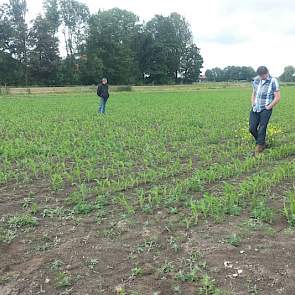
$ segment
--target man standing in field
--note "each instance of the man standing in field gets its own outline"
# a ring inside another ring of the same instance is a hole
[[[268,69],[264,66],[260,66],[257,71],[258,77],[253,80],[253,90],[251,102],[252,102],[252,109],[250,114],[249,127],[250,132],[256,140],[256,144],[255,155],[262,153],[266,147],[266,141],[265,143],[267,128],[268,124],[271,117],[273,108],[279,103],[281,97],[280,94],[279,84],[277,79],[270,76]]]
[[[109,97],[109,89],[108,82],[106,78],[103,78],[101,82],[101,84],[99,84],[97,90],[97,94],[100,98],[100,103],[98,111],[101,114],[105,114],[106,107],[107,101]]]

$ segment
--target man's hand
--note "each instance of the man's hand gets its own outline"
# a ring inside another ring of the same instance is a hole
[[[274,95],[275,95],[274,101],[270,104],[266,106],[266,109],[269,110],[273,109],[279,102],[281,98],[280,91],[276,91]]]
[[[251,98],[252,109],[256,104],[256,94],[254,90],[253,90]]]

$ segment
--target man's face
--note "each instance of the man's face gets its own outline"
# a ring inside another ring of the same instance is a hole
[[[105,84],[103,85],[107,84],[107,80],[105,79],[103,79],[102,82],[102,84]]]
[[[260,80],[266,80],[267,79],[269,74],[267,73],[268,74],[264,74],[259,76]]]

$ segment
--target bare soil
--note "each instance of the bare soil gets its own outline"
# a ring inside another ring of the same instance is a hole
[[[127,292],[122,294],[156,294],[160,295],[181,294],[199,294],[200,281],[193,282],[176,279],[177,273],[187,271],[188,264],[194,259],[193,263],[202,264],[202,273],[206,273],[215,281],[215,285],[229,294],[239,295],[252,294],[274,295],[279,294],[290,295],[295,293],[295,232],[291,230],[281,212],[283,202],[282,197],[283,193],[294,186],[294,182],[285,182],[272,191],[269,201],[276,214],[272,224],[257,223],[249,218],[249,212],[244,212],[241,216],[228,218],[219,224],[201,220],[198,225],[188,229],[183,224],[185,211],[172,215],[165,209],[159,209],[150,214],[137,213],[131,216],[124,216],[121,208],[111,205],[106,216],[98,224],[96,213],[76,216],[72,218],[44,218],[38,213],[38,225],[32,228],[28,227],[17,229],[17,236],[9,243],[0,242],[0,295],[59,294],[120,294],[123,289]],[[60,200],[65,198],[65,192],[52,193],[46,181],[37,181],[30,185],[19,186],[12,183],[0,188],[0,204],[1,228],[5,227],[4,222],[7,218],[25,211],[22,205],[24,195],[34,194],[40,209],[50,206],[55,207],[61,204]],[[229,244],[228,239],[234,232],[241,237],[241,243],[236,247]]]

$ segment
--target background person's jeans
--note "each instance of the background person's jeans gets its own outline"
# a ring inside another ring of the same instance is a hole
[[[105,114],[106,108],[106,104],[108,99],[106,98],[101,97],[100,103],[98,111],[100,113]]]
[[[250,113],[249,128],[250,133],[252,134],[256,141],[256,144],[260,145],[264,145],[265,143],[266,133],[268,124],[272,114],[272,110],[266,110],[266,109],[260,112],[254,112],[252,109]]]

